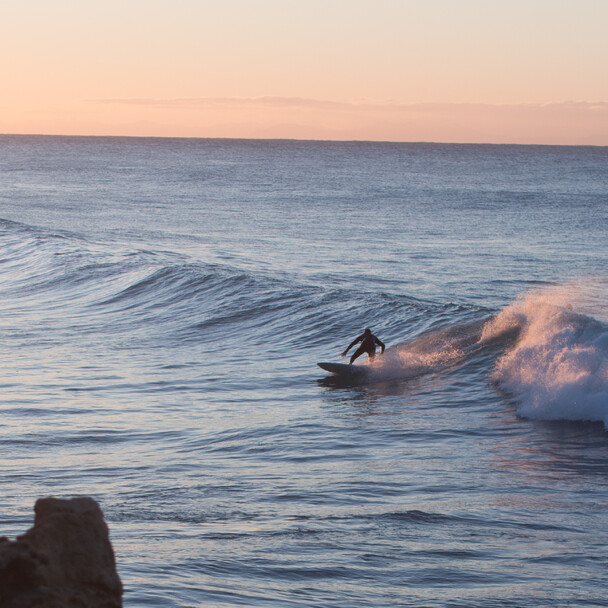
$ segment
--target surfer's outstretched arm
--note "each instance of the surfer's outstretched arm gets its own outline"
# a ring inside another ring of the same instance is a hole
[[[380,340],[376,337],[375,338],[375,343],[379,346],[381,347],[381,354],[383,354],[385,350],[385,344]]]
[[[363,339],[363,335],[358,337],[350,343],[350,345],[343,351],[342,356],[344,357],[352,347]]]

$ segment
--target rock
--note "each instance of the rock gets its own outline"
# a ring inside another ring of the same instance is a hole
[[[122,608],[122,585],[117,573],[113,550],[109,538],[109,533],[100,508],[93,499],[85,497],[68,500],[49,498],[40,499],[36,502],[34,527],[13,541],[0,537],[0,607],[5,608]]]

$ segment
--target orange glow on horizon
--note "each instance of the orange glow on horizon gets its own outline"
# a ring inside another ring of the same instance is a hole
[[[281,0],[227,0],[221,3],[202,3],[197,0],[78,3],[68,0],[5,0],[0,10],[3,92],[0,98],[0,133],[14,133],[377,140],[581,144],[608,145],[608,40],[603,29],[608,20],[608,3],[601,0],[545,0],[490,3],[480,0],[426,2],[422,0],[341,0],[286,3]]]
[[[15,121],[17,128],[13,133],[190,137],[345,140],[544,144],[567,145],[608,145],[608,103],[569,103],[538,105],[427,104],[351,104],[313,100],[268,98],[262,99],[125,100],[90,101],[64,112],[57,111],[49,121],[49,114]],[[0,121],[0,131],[7,132]]]

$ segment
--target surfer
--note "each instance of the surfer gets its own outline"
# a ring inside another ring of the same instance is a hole
[[[361,342],[361,344],[351,357],[349,364],[352,364],[358,357],[364,353],[367,353],[371,361],[375,357],[376,349],[376,345],[381,346],[381,352],[383,355],[385,348],[385,344],[372,334],[371,330],[367,327],[362,335],[358,336],[346,349],[342,354],[343,358],[347,353],[357,343]]]

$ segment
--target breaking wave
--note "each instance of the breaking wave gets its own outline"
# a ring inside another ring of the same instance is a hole
[[[515,398],[518,415],[523,417],[544,420],[561,420],[602,422],[608,429],[608,324],[603,320],[606,316],[606,280],[596,279],[591,282],[580,282],[538,290],[524,295],[495,316],[470,322],[456,322],[424,332],[413,339],[388,349],[384,355],[371,362],[360,362],[369,372],[364,378],[365,383],[407,379],[440,372],[466,363],[478,356],[489,355],[494,363],[488,366],[487,373],[499,388]]]
[[[514,395],[518,400],[517,411],[523,417],[546,420],[601,421],[608,428],[608,326],[589,314],[597,311],[601,317],[604,311],[604,300],[600,293],[601,281],[588,285],[582,283],[530,293],[508,307],[483,327],[482,342],[491,339],[497,334],[516,329],[520,335],[514,346],[506,351],[497,361],[492,377],[502,389]]]

